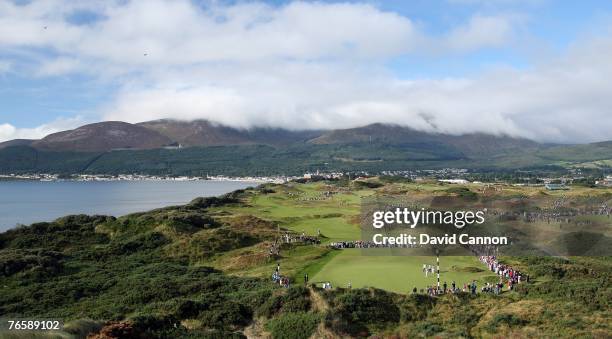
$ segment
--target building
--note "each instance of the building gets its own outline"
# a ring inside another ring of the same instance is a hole
[[[183,145],[179,143],[175,143],[164,146],[163,148],[167,150],[171,150],[182,149],[183,147]]]
[[[469,182],[468,180],[462,179],[441,179],[437,181],[451,184],[468,184]]]
[[[612,176],[607,176],[607,177],[601,180],[597,180],[595,183],[596,185],[601,186],[608,187],[612,187]]]
[[[548,183],[544,185],[547,190],[569,190],[570,188],[564,184],[557,184]]]

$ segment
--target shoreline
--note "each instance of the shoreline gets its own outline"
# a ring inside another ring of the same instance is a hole
[[[134,175],[119,175],[115,176],[103,175],[78,175],[66,178],[63,178],[58,175],[52,174],[39,174],[35,175],[0,175],[0,182],[7,181],[23,181],[46,182],[105,182],[128,181],[168,181],[177,182],[200,181],[223,182],[244,182],[267,183],[284,183],[294,178],[292,177],[240,177],[210,176],[206,177],[176,176],[178,177],[166,176]]]

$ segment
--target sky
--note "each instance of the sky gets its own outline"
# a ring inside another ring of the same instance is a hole
[[[376,122],[402,125],[423,131],[459,134],[478,132],[528,138],[542,142],[579,143],[612,140],[612,1],[490,0],[315,1],[95,0],[0,0],[0,141],[21,138],[40,138],[51,133],[98,121],[119,120],[133,123],[164,118],[184,120],[204,119],[240,128],[279,127],[294,129],[328,129],[357,127]]]

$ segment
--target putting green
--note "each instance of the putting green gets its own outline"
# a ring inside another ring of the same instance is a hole
[[[360,249],[344,249],[332,259],[310,278],[311,283],[331,282],[333,287],[346,287],[350,281],[352,287],[358,288],[363,287],[374,287],[401,293],[410,293],[414,287],[425,288],[429,285],[435,285],[437,280],[435,274],[430,274],[427,278],[422,271],[423,264],[435,265],[436,257],[406,256],[363,256]],[[467,256],[440,257],[441,285],[445,280],[450,287],[452,281],[456,282],[457,286],[462,287],[466,283],[476,280],[480,288],[485,281],[495,281],[495,275],[487,270],[485,266],[475,257]]]

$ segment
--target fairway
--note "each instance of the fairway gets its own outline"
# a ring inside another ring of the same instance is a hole
[[[401,293],[410,293],[415,286],[419,289],[436,284],[436,276],[431,274],[426,278],[421,269],[424,264],[436,265],[436,257],[404,256],[363,256],[360,249],[344,249],[309,280],[313,283],[324,282],[331,282],[333,287],[347,287],[349,281],[353,288],[368,287],[374,287]],[[440,257],[441,285],[445,281],[450,285],[453,279],[460,288],[466,283],[476,280],[480,288],[485,281],[495,281],[495,275],[487,270],[485,266],[475,257],[454,256]]]
[[[318,218],[302,219],[292,223],[287,224],[286,228],[298,233],[303,233],[314,235],[320,230],[323,237],[321,242],[326,243],[337,241],[347,241],[360,239],[361,231],[358,225],[349,224],[344,217],[333,217],[329,218]]]

